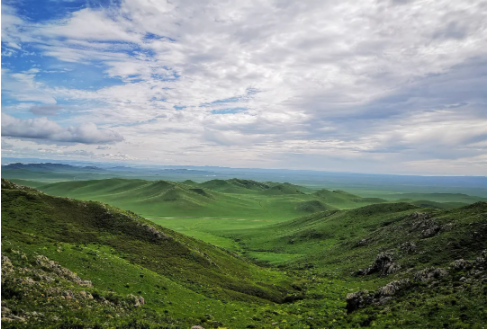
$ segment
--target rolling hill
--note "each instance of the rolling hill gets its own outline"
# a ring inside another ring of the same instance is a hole
[[[56,311],[58,321],[66,326],[70,326],[71,321],[96,324],[106,315],[105,311],[120,318],[110,323],[130,323],[134,318],[160,320],[164,317],[164,323],[198,324],[210,306],[222,305],[221,300],[225,300],[229,303],[253,303],[262,304],[282,302],[289,292],[293,292],[290,279],[282,274],[259,268],[225,250],[185,236],[157,225],[134,214],[99,202],[81,201],[50,196],[30,188],[22,187],[2,179],[2,236],[2,315],[7,307],[10,320],[14,322],[37,319],[47,327],[53,320],[52,311],[64,304],[63,311]],[[140,313],[138,306],[146,304],[152,314]],[[81,310],[79,305],[94,307],[94,311],[87,315],[87,309]],[[89,321],[81,322],[83,315],[88,316]],[[172,316],[166,316],[169,308]],[[51,295],[51,299],[46,300],[46,295]]]
[[[247,195],[248,200],[265,200],[274,204],[273,210],[279,213],[292,200],[306,196],[310,198],[291,205],[311,214],[293,219],[270,222],[201,218],[174,219],[173,225],[198,225],[206,240],[215,239],[232,247],[226,250],[155,224],[166,220],[147,220],[131,211],[118,209],[98,201],[84,201],[52,196],[2,179],[2,326],[9,328],[35,327],[52,328],[111,328],[188,328],[198,325],[205,328],[350,328],[372,326],[383,328],[415,327],[482,328],[486,314],[486,203],[482,202],[455,209],[422,208],[410,203],[382,203],[341,210],[330,206],[313,194]],[[179,203],[181,199],[208,200],[208,204],[218,204],[220,197],[232,197],[200,186],[162,181],[152,182],[137,180],[104,180],[91,182],[47,185],[58,193],[117,197],[131,195],[147,203]],[[350,203],[356,196],[341,192],[319,193],[324,197],[331,195]]]

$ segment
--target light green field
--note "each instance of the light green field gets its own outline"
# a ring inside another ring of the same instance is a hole
[[[37,188],[49,194],[87,200],[95,200],[105,202],[127,210],[131,210],[161,225],[190,236],[235,251],[240,250],[236,243],[225,236],[226,232],[258,228],[304,216],[315,212],[338,209],[352,209],[386,201],[377,197],[363,198],[344,191],[333,191],[324,189],[312,190],[294,184],[266,183],[238,179],[224,180],[214,180],[201,183],[190,181],[181,182],[158,181],[149,181],[137,179],[108,179],[104,180],[65,182],[38,186]],[[418,206],[436,209],[449,209],[465,205],[470,201],[479,201],[481,198],[458,194],[432,194],[418,193],[419,198],[430,197],[434,200],[414,201],[415,194],[398,194],[402,197],[410,197],[409,202]],[[452,202],[457,198],[462,201]]]

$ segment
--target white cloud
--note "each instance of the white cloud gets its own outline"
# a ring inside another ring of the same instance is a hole
[[[70,132],[69,136],[98,135],[96,125],[84,126],[83,121],[115,127],[132,143],[120,143],[111,153],[143,158],[143,152],[151,154],[150,158],[164,160],[169,154],[174,161],[222,164],[234,164],[229,158],[241,159],[244,152],[250,165],[263,161],[270,165],[285,166],[290,156],[318,154],[325,169],[328,161],[359,159],[368,162],[370,171],[380,162],[400,167],[405,161],[444,162],[447,168],[459,168],[460,159],[472,159],[486,152],[480,140],[486,134],[485,95],[475,88],[486,84],[486,4],[482,1],[397,2],[382,0],[326,2],[320,0],[303,2],[279,1],[178,1],[168,2],[125,0],[118,6],[82,9],[65,18],[37,24],[27,24],[8,6],[3,13],[2,36],[12,52],[19,51],[25,43],[36,47],[41,54],[66,62],[100,64],[108,77],[121,79],[122,84],[91,91],[67,88],[62,85],[48,87],[40,82],[36,72],[6,72],[5,92],[19,101],[55,104],[57,98],[76,103],[94,102],[68,120],[79,124],[82,130]],[[225,111],[233,108],[246,109],[236,114],[213,115],[212,111]],[[466,173],[475,170],[466,165]],[[445,109],[456,102],[458,107]]]
[[[77,127],[73,127],[63,128],[55,122],[51,121],[44,117],[24,120],[15,118],[2,112],[2,136],[25,138],[40,139],[61,142],[65,142],[91,144],[101,144],[119,142],[124,138],[117,132],[110,130],[100,130],[94,123],[85,123]]]

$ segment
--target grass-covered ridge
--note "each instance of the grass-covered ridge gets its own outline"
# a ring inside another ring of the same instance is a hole
[[[348,202],[357,196],[341,191],[321,191],[322,199],[310,192],[267,196],[263,193],[229,194],[206,188],[196,183],[149,182],[142,180],[110,180],[54,185],[58,192],[70,196],[76,191],[87,200],[79,200],[56,197],[2,180],[2,298],[2,326],[15,328],[61,327],[82,328],[190,328],[195,325],[211,328],[350,328],[369,326],[384,328],[484,328],[486,293],[486,203],[482,202],[453,209],[432,208],[408,202],[385,202],[348,209],[331,206],[323,200],[332,197]],[[244,205],[252,199],[260,203],[268,202],[268,207],[262,207],[263,219],[215,217],[177,218],[160,217],[148,220],[134,213],[128,203],[124,211],[99,201],[86,201],[103,196],[128,196],[132,193],[144,200],[152,196],[163,204],[179,203],[179,197],[206,198],[209,204],[222,206],[221,199],[240,200]],[[181,232],[199,232],[198,238],[226,247],[220,248],[163,227],[168,223]],[[291,207],[301,207],[302,215],[290,220],[271,220],[285,214],[291,215]],[[291,199],[297,202],[287,206]]]

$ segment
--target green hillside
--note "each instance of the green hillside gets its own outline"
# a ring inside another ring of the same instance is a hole
[[[296,204],[312,214],[287,221],[268,221],[197,218],[174,219],[173,225],[195,225],[206,241],[216,241],[228,249],[214,246],[160,226],[137,215],[100,202],[76,200],[50,196],[33,189],[2,180],[2,325],[7,328],[188,328],[197,325],[207,328],[348,328],[371,326],[382,328],[485,328],[486,308],[486,202],[449,210],[419,207],[409,203],[383,203],[347,210],[336,209],[319,200],[317,195],[310,195],[313,199]],[[131,194],[142,200],[156,199],[171,203],[184,198],[217,200],[221,193],[192,185],[132,180],[91,181],[88,185],[54,185],[60,193],[78,193],[87,197],[94,191],[111,196]],[[273,203],[281,210],[294,195],[277,195],[266,197]],[[335,192],[350,201],[351,195]],[[166,219],[152,220],[166,223]],[[252,198],[263,199],[262,194]],[[253,265],[250,259],[263,267]]]
[[[385,200],[377,198],[363,198],[353,194],[344,191],[338,190],[331,191],[326,189],[322,189],[313,193],[313,195],[328,204],[334,205],[340,208],[354,208],[366,205],[366,204],[387,202]]]
[[[296,185],[285,183],[262,183],[249,180],[232,179],[228,180],[213,180],[200,184],[163,181],[148,181],[136,179],[108,179],[102,180],[62,182],[39,186],[39,189],[49,194],[87,200],[95,200],[111,204],[126,210],[130,210],[159,224],[177,231],[226,248],[235,249],[233,243],[215,232],[220,230],[259,227],[288,220],[318,211],[358,207],[373,203],[375,199],[365,199],[342,192],[329,192],[333,197],[325,198],[323,190],[313,194],[301,192]]]
[[[27,291],[33,293],[45,312],[64,303],[60,299],[50,302],[42,299],[42,295],[51,294],[62,296],[68,287],[74,303],[79,299],[82,290],[98,297],[88,303],[94,308],[106,299],[114,303],[111,313],[116,313],[127,321],[132,317],[122,315],[126,312],[136,312],[135,317],[145,318],[146,314],[138,312],[131,305],[133,297],[127,294],[141,295],[151,310],[160,310],[162,315],[171,312],[171,317],[162,316],[165,323],[178,322],[175,317],[194,315],[193,322],[199,323],[198,313],[203,317],[209,306],[223,305],[217,299],[237,303],[242,302],[264,304],[280,302],[293,290],[290,279],[279,273],[259,268],[222,249],[188,237],[154,224],[130,212],[122,211],[106,204],[53,197],[29,188],[20,187],[2,179],[2,231],[3,239],[2,256],[7,257],[2,264],[2,272],[6,263],[11,262],[14,268],[3,280],[2,297],[14,316],[32,318],[32,300],[26,300]],[[78,311],[70,306],[66,312],[59,312],[63,321],[80,320],[87,310]],[[97,323],[106,307],[102,307],[100,313],[94,312],[88,316]],[[54,270],[55,274],[51,279],[44,277]],[[14,278],[20,273],[24,278],[20,282]],[[30,285],[32,279],[43,284]],[[24,266],[28,266],[27,273],[20,268]],[[206,306],[200,305],[195,301],[205,302]],[[155,312],[154,321],[159,319]]]
[[[392,199],[409,201],[414,200],[428,200],[438,202],[460,202],[468,204],[480,201],[486,201],[486,198],[478,197],[465,194],[461,193],[396,193],[388,195],[388,199]]]
[[[53,195],[106,202],[125,209],[129,209],[144,216],[153,217],[210,217],[242,219],[284,221],[310,212],[311,208],[305,206],[305,202],[319,202],[318,210],[334,207],[319,200],[312,194],[305,194],[299,191],[291,184],[277,184],[272,187],[257,182],[237,179],[226,181],[213,180],[199,185],[165,181],[147,181],[135,179],[109,179],[101,180],[62,182],[39,186],[40,190]],[[230,187],[234,192],[222,192]],[[247,193],[237,193],[238,189]]]
[[[244,254],[262,264],[273,264],[288,270],[294,269],[318,279],[313,291],[321,293],[323,284],[334,284],[333,278],[348,278],[350,286],[357,285],[347,296],[347,307],[350,314],[346,327],[375,326],[388,328],[411,327],[485,328],[486,306],[486,202],[481,202],[450,210],[423,209],[407,203],[377,204],[351,210],[329,210],[293,220],[256,229],[226,231],[226,236],[236,241]]]

